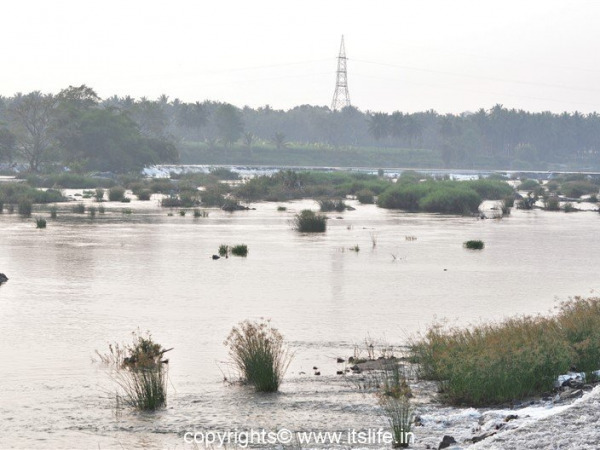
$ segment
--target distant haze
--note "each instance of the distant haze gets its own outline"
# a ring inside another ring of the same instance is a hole
[[[153,98],[163,94],[186,101],[216,100],[254,107],[268,104],[277,109],[288,109],[301,104],[329,105],[333,96],[337,54],[342,33],[345,37],[348,60],[348,79],[352,104],[362,110],[414,112],[428,110],[457,113],[491,107],[496,104],[533,111],[595,111],[600,109],[600,29],[600,1],[463,1],[337,1],[184,1],[166,2],[132,0],[95,2],[22,0],[3,3],[1,35],[0,95],[37,90],[55,93],[69,85],[88,84],[103,98],[114,94]]]

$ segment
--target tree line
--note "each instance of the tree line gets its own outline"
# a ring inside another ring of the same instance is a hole
[[[297,148],[305,146],[340,149],[395,148],[436,151],[447,168],[527,169],[600,168],[600,114],[533,112],[511,109],[498,105],[472,113],[440,114],[432,110],[410,114],[397,111],[391,113],[364,111],[352,106],[335,112],[324,106],[301,105],[287,110],[276,110],[267,105],[259,108],[239,108],[227,103],[211,101],[189,103],[163,95],[155,100],[113,96],[102,100],[89,86],[66,88],[55,95],[36,92],[0,98],[0,162],[26,161],[30,171],[38,171],[45,165],[63,165],[75,170],[125,171],[138,169],[148,164],[180,162],[179,150],[183,144],[202,146],[216,152],[235,147],[251,151],[253,147],[269,146],[281,151],[292,145]]]

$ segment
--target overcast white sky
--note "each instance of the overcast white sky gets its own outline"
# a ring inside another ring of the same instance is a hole
[[[0,95],[37,90],[54,93],[69,85],[88,84],[103,98],[115,94],[154,98],[164,94],[187,101],[215,100],[256,107],[268,104],[282,110],[303,104],[331,105],[340,38],[345,35],[348,64],[348,82],[352,104],[362,110],[412,112],[433,109],[443,113],[488,109],[497,103],[533,111],[600,111],[600,1],[514,0],[491,1],[477,0],[365,1],[343,0],[158,1],[11,0],[3,3],[0,25]]]

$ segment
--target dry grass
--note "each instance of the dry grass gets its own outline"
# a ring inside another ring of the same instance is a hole
[[[108,352],[103,354],[96,352],[102,362],[108,366],[111,371],[111,376],[117,384],[120,390],[117,396],[117,400],[140,410],[149,411],[155,410],[166,406],[167,398],[167,367],[168,360],[163,360],[164,353],[172,349],[165,349],[159,344],[154,342],[150,334],[142,335],[138,332],[133,332],[133,343],[128,345],[110,344]]]
[[[501,403],[542,393],[552,390],[557,376],[568,371],[574,365],[578,370],[591,372],[600,368],[600,298],[583,299],[577,298],[560,305],[556,315],[548,317],[528,316],[509,319],[501,323],[481,325],[469,329],[447,328],[438,324],[431,327],[424,336],[412,346],[413,357],[419,364],[421,376],[428,379],[439,380],[444,399],[453,404],[486,405]]]

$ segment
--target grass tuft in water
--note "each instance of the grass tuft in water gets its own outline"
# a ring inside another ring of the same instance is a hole
[[[172,349],[165,349],[159,344],[154,342],[149,332],[144,336],[137,332],[133,332],[133,344],[125,345],[113,344],[109,345],[109,352],[105,354],[96,353],[100,356],[101,361],[108,365],[111,370],[111,375],[117,384],[120,391],[117,395],[117,399],[139,410],[146,411],[153,411],[166,406],[167,400],[167,368],[168,360],[163,359],[164,354]]]
[[[84,214],[85,212],[85,205],[82,203],[78,203],[72,207],[72,212],[78,214]]]
[[[36,218],[36,228],[41,229],[47,228],[46,227],[47,223],[45,218]]]
[[[280,332],[271,326],[270,321],[265,320],[255,321],[246,320],[234,327],[224,343],[229,349],[229,353],[233,363],[239,372],[243,380],[254,387],[257,392],[277,392],[284,376],[293,356],[285,346],[284,339]]]
[[[323,215],[316,213],[310,210],[303,210],[298,214],[296,215],[293,221],[293,225],[296,230],[302,232],[326,232],[326,223],[327,217]]]
[[[480,250],[484,248],[484,242],[480,240],[470,240],[463,243],[463,246],[468,249],[476,250]]]
[[[230,248],[229,246],[225,244],[221,244],[219,247],[218,252],[219,256],[224,257],[228,257],[228,256],[230,252]]]
[[[32,204],[31,200],[23,199],[18,202],[18,214],[24,217],[30,217],[32,212]]]
[[[56,219],[57,218],[57,214],[58,208],[54,205],[52,206],[51,206],[49,210],[50,214],[50,216],[52,219]]]
[[[232,247],[231,248],[231,254],[235,256],[246,257],[248,253],[248,248],[246,244],[239,244],[241,245],[236,245]]]

